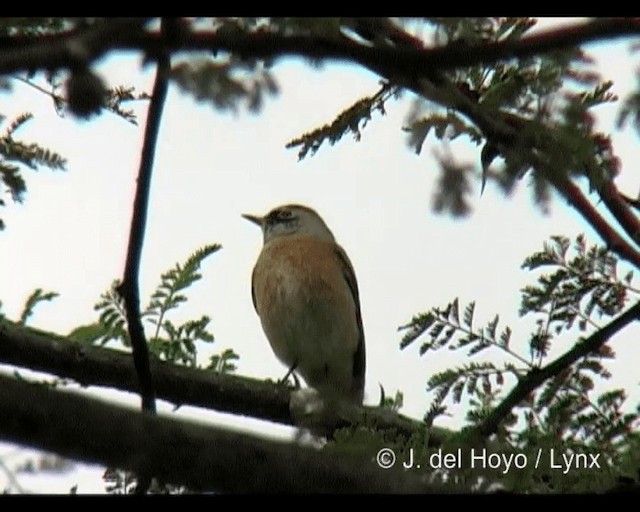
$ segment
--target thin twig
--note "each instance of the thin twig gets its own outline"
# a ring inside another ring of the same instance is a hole
[[[520,380],[516,386],[508,395],[488,416],[475,430],[479,434],[484,437],[491,435],[496,431],[500,423],[509,413],[515,407],[533,391],[547,380],[559,374],[581,358],[592,352],[596,351],[614,335],[629,324],[640,317],[640,302],[638,302],[624,313],[590,336],[575,344],[572,349],[542,368],[533,370]]]
[[[132,346],[134,363],[139,379],[143,410],[156,414],[156,393],[149,361],[149,352],[141,317],[139,287],[139,278],[140,264],[145,232],[153,166],[162,113],[166,100],[170,67],[169,53],[163,52],[156,56],[157,68],[147,119],[132,216],[126,265],[123,280],[117,291],[123,296],[129,334]],[[144,464],[138,475],[136,493],[145,494],[152,482],[152,470]]]
[[[61,96],[57,95],[52,91],[50,91],[40,86],[32,81],[16,75],[11,77],[12,78],[25,84],[50,97],[55,101],[62,102],[66,102],[66,99]]]
[[[139,279],[140,263],[145,231],[153,165],[161,117],[167,94],[170,60],[167,55],[158,55],[157,60],[157,71],[148,113],[132,215],[124,277],[118,291],[124,299],[125,310],[136,370],[139,378],[143,409],[155,413],[155,390],[149,364],[149,354],[140,312]]]

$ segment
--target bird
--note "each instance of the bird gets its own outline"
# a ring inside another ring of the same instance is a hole
[[[365,341],[357,281],[353,266],[345,251],[336,241],[332,232],[319,214],[312,208],[298,204],[287,204],[274,208],[264,216],[241,214],[244,218],[260,227],[263,235],[263,245],[252,272],[252,300],[265,334],[277,358],[290,369],[287,376],[294,371],[328,403],[363,404],[366,366]]]

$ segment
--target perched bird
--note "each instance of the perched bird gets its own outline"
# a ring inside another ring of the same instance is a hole
[[[321,217],[312,209],[303,205],[290,204],[276,207],[263,217],[245,214],[244,218],[260,226],[263,232],[264,244],[252,273],[252,299],[266,336],[277,358],[302,377],[308,385],[316,390],[322,399],[332,402],[345,401],[359,405],[363,401],[365,378],[365,343],[356,277],[349,258]]]

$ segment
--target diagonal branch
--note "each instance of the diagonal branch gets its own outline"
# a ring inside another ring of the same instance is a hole
[[[554,139],[546,133],[543,137],[533,135],[522,129],[518,130],[514,126],[521,126],[526,120],[504,115],[490,116],[475,102],[442,78],[437,86],[427,80],[413,80],[402,85],[421,95],[446,107],[455,109],[463,114],[481,130],[489,142],[496,145],[504,155],[513,152],[525,153],[528,163],[542,174],[563,198],[588,222],[609,248],[615,252],[623,259],[640,269],[640,253],[623,238],[600,214],[587,199],[580,189],[567,175],[567,171],[557,166],[552,158],[544,158],[548,152],[548,146]],[[608,194],[611,206],[616,211],[614,205],[613,185]],[[638,223],[627,220],[624,226],[631,228]]]
[[[557,375],[583,357],[596,351],[614,335],[633,321],[640,319],[640,301],[621,315],[587,338],[575,344],[573,348],[544,367],[530,371],[505,398],[474,431],[484,437],[495,433],[500,423],[509,413],[515,407],[531,393],[548,379]]]
[[[596,182],[596,186],[598,186],[598,191],[601,198],[609,210],[627,234],[636,245],[640,245],[640,223],[637,217],[631,211],[629,206],[622,195],[612,181],[607,181],[601,185]]]
[[[154,416],[78,395],[0,375],[0,438],[35,448],[55,452],[65,457],[138,472],[148,470],[162,482],[186,485],[191,491],[308,493],[313,492],[374,493],[424,492],[441,490],[437,485],[424,483],[418,475],[399,469],[382,469],[375,462],[376,448],[370,448],[370,452],[348,454],[317,450],[312,448],[163,416]]]
[[[148,113],[133,208],[124,278],[118,290],[124,301],[125,310],[135,366],[139,379],[143,409],[155,413],[155,390],[149,364],[149,354],[140,312],[139,277],[140,263],[145,231],[155,150],[162,113],[166,98],[168,86],[168,77],[170,70],[170,60],[167,54],[162,54],[157,57],[157,70]]]

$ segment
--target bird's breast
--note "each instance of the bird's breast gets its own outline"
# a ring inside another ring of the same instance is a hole
[[[337,255],[335,244],[306,236],[289,236],[272,240],[264,246],[254,269],[253,284],[257,310],[266,335],[276,355],[286,364],[291,365],[305,361],[328,361],[336,357],[342,357],[349,361],[357,346],[358,334],[355,300],[344,276],[343,263]]]

